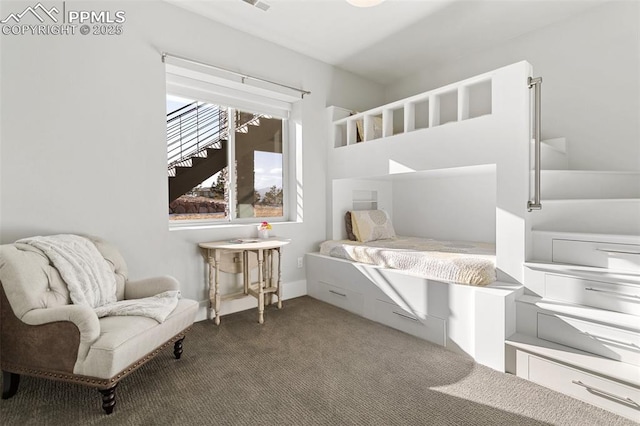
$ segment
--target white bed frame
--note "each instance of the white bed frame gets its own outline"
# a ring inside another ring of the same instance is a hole
[[[390,180],[409,171],[424,173],[479,167],[495,167],[496,181],[495,229],[497,281],[486,288],[447,283],[410,276],[401,272],[324,256],[316,253],[306,255],[308,293],[312,296],[366,317],[471,356],[478,362],[500,371],[505,371],[505,339],[515,332],[515,298],[523,293],[523,264],[530,249],[525,238],[530,229],[527,207],[529,192],[530,111],[531,105],[528,78],[532,76],[532,66],[525,61],[354,115],[341,108],[328,107],[330,146],[328,156],[328,239],[345,239],[344,215],[347,210],[374,208],[385,209],[393,221],[393,206]],[[364,128],[363,142],[358,142],[357,128]],[[393,119],[402,113],[401,125]]]

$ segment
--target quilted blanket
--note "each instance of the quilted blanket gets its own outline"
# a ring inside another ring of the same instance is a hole
[[[364,243],[347,240],[332,240],[323,242],[320,247],[321,254],[357,262],[371,264],[387,268],[401,270],[410,274],[441,281],[480,286],[484,286],[496,280],[495,263],[495,244],[461,241],[447,241],[415,237],[397,236],[396,238],[372,241]]]

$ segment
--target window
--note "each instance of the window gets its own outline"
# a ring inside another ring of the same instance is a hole
[[[196,72],[191,68],[181,68],[167,65],[167,150],[169,182],[169,219],[173,225],[190,221],[249,222],[288,220],[290,213],[287,208],[288,194],[291,188],[288,183],[290,163],[289,113],[293,99],[290,95],[283,99],[281,94],[271,99],[263,88],[258,95],[241,90],[230,83],[210,75]]]
[[[253,218],[284,219],[284,132],[286,120],[267,115],[181,97],[169,94],[167,98],[167,151],[169,175],[169,216],[171,221],[186,220],[225,220]],[[234,170],[230,170],[229,164],[234,164]],[[232,156],[236,160],[231,163]]]

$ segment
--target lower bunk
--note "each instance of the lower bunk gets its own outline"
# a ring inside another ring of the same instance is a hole
[[[524,292],[522,285],[497,281],[482,287],[451,283],[423,278],[397,270],[331,257],[318,253],[306,254],[307,291],[310,296],[352,312],[359,315],[445,347],[456,352],[468,354],[478,362],[501,372],[505,372],[505,340],[515,332],[516,317],[515,312],[515,299]]]

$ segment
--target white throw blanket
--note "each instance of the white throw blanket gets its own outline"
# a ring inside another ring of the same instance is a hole
[[[146,316],[162,323],[178,304],[179,291],[167,291],[154,296],[140,299],[117,301],[115,276],[109,265],[91,240],[77,235],[62,234],[45,237],[39,236],[20,240],[16,243],[28,244],[42,251],[49,259],[67,285],[71,300],[74,304],[88,306],[94,309],[98,317],[121,315],[131,315]]]
[[[94,309],[98,317],[111,316],[145,316],[154,319],[161,324],[171,312],[176,308],[180,295],[180,291],[166,291],[153,296],[139,299],[125,300],[101,306]]]
[[[30,245],[42,251],[56,268],[67,285],[72,303],[79,305],[85,305],[94,308],[117,301],[116,294],[116,279],[107,262],[90,239],[75,235],[62,234],[44,237],[40,236],[23,239],[16,242]]]

